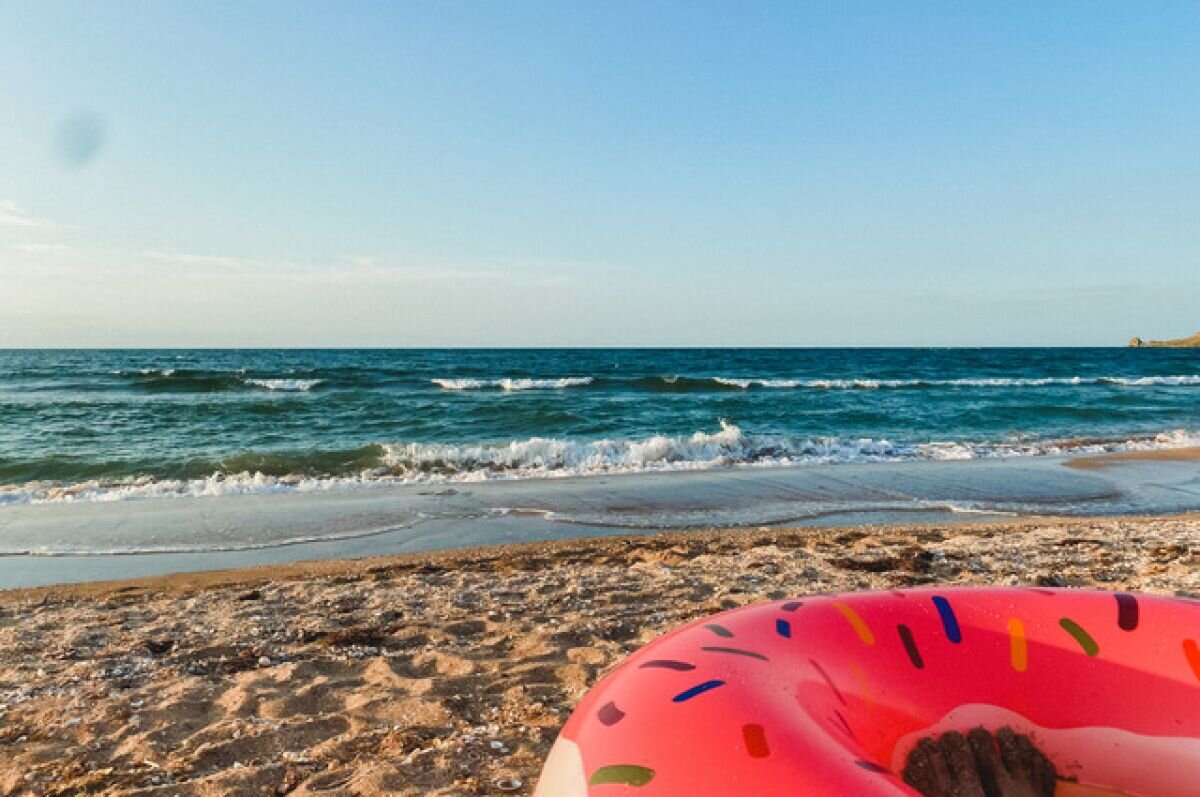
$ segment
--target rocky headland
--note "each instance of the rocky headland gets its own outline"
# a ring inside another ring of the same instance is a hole
[[[1129,347],[1200,347],[1200,332],[1189,337],[1162,341],[1147,341],[1137,337],[1132,338],[1129,343]]]

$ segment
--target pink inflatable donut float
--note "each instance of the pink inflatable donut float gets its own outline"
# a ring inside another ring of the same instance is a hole
[[[1055,795],[1135,795],[1141,797],[1193,797],[1200,793],[1200,603],[1160,597],[1081,590],[947,588],[827,595],[749,606],[699,620],[662,637],[629,657],[586,695],[564,727],[547,760],[535,794],[539,797],[730,797],[823,797],[917,795],[900,777],[907,756],[920,738],[953,730],[1012,728],[1028,735],[1055,764],[1061,779]]]

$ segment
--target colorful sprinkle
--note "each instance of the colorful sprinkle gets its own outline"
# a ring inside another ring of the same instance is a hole
[[[1132,631],[1137,628],[1139,621],[1139,605],[1136,597],[1128,593],[1116,593],[1115,598],[1118,605],[1118,627],[1126,631]]]
[[[791,638],[791,625],[787,620],[781,619],[777,619],[775,625],[776,631],[779,636],[786,638]]]
[[[946,636],[951,642],[956,644],[961,643],[962,639],[961,629],[958,623],[957,618],[948,600],[942,596],[934,596],[932,600],[940,616]]]
[[[793,612],[803,606],[803,601],[790,601],[782,604],[781,609],[788,612]]]
[[[1099,646],[1091,636],[1080,626],[1074,621],[1069,618],[1060,618],[1059,625],[1077,641],[1086,654],[1090,657],[1097,655],[1099,651]]]
[[[1028,659],[1027,644],[1024,626],[1021,620],[1017,618],[1010,618],[1008,622],[1008,628],[1010,636],[1010,648],[1011,666],[1018,672],[1025,672],[1028,665]]]
[[[706,624],[704,627],[713,633],[723,638],[731,638],[735,635],[726,628],[720,625],[714,624]]]
[[[875,705],[875,697],[869,680],[863,668],[855,661],[852,660],[848,662],[851,671],[861,695],[871,707]]]
[[[607,726],[612,726],[619,722],[625,717],[625,713],[618,708],[615,703],[610,701],[598,710],[597,717],[601,723]]]
[[[851,607],[847,604],[841,601],[834,601],[833,605],[851,625],[861,641],[866,644],[872,645],[876,642],[870,629],[860,615]]]
[[[644,786],[652,780],[655,774],[653,770],[642,766],[626,764],[603,766],[594,772],[589,780],[589,785],[617,784],[638,787]]]
[[[701,648],[702,651],[728,654],[744,656],[757,659],[764,661],[769,661],[768,657],[762,654],[755,652],[741,649],[715,646],[706,646]]]
[[[753,758],[763,758],[768,756],[770,751],[765,736],[765,732],[763,726],[756,724],[747,724],[742,727],[743,738],[748,754]]]
[[[848,736],[854,741],[858,741],[856,735],[843,715],[839,711],[835,710],[834,713],[837,719]]]
[[[871,772],[883,774],[892,774],[891,770],[878,764],[863,760],[856,760],[856,764],[862,768]]]
[[[924,666],[923,661],[912,634],[911,630],[906,625],[900,624],[897,627],[898,632],[910,660],[915,667],[921,670]]]
[[[821,665],[811,658],[810,662],[831,689],[837,698],[843,705],[847,704],[845,698]]]
[[[726,683],[721,680],[711,680],[699,684],[674,696],[672,700],[677,703],[685,702],[699,695],[722,686]]]
[[[639,665],[640,668],[656,668],[667,669],[677,671],[689,671],[695,669],[695,665],[685,662],[674,660],[652,660]]]
[[[1196,678],[1200,681],[1200,648],[1195,640],[1191,639],[1185,639],[1182,644],[1184,654]]]

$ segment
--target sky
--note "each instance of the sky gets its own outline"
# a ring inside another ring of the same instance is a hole
[[[0,347],[499,346],[831,346],[1122,345],[1132,336],[1178,338],[1200,328],[1200,3],[592,2],[76,2],[0,0]]]

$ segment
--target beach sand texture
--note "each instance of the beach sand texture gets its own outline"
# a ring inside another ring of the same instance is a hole
[[[1138,590],[1163,594],[1200,594],[1200,514],[1165,518],[1051,519],[941,526],[733,531],[567,541],[399,558],[329,562],[11,592],[0,594],[0,792],[5,794],[208,795],[244,794],[403,795],[530,794],[545,754],[573,706],[590,685],[631,651],[693,618],[753,602],[811,593],[933,584],[1032,584]]]

